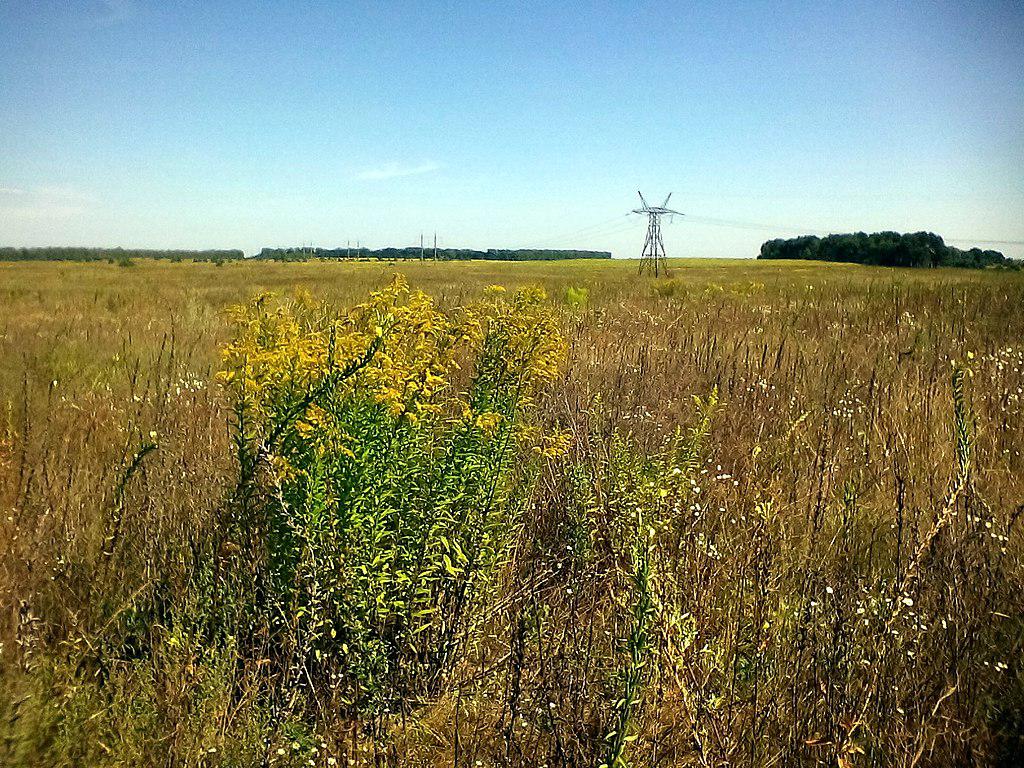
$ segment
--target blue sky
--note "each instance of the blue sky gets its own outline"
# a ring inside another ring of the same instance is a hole
[[[643,221],[625,214],[637,204],[636,189],[689,214],[664,229],[670,256],[753,256],[765,238],[808,232],[932,229],[948,239],[1024,241],[1024,5],[1019,2],[625,3],[356,2],[302,3],[0,0],[0,244],[258,248],[264,245],[410,245],[436,230],[442,244],[471,247],[571,247],[611,249],[617,256],[634,256],[641,246]],[[1024,258],[1024,245],[993,246]]]

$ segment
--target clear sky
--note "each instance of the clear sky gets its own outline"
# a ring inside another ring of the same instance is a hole
[[[249,253],[265,245],[412,245],[422,232],[452,247],[595,247],[634,257],[641,246],[644,222],[628,215],[640,188],[652,203],[673,191],[671,205],[689,215],[664,229],[670,256],[754,256],[763,239],[809,232],[930,229],[966,248],[979,240],[1024,241],[1024,2],[1000,2],[508,2],[175,2],[171,0],[0,0],[0,244],[160,247],[242,247]],[[1024,258],[1024,245],[991,246]]]

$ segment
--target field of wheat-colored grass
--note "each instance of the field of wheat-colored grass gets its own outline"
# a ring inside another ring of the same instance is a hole
[[[451,263],[0,264],[0,764],[14,766],[336,766],[862,766],[1020,765],[1024,747],[1024,273],[891,269],[781,261],[675,260],[669,279],[638,278],[635,262]]]

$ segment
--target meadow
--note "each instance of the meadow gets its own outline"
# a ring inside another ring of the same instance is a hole
[[[669,279],[638,278],[635,262],[169,263],[139,260],[133,265],[0,262],[0,764],[14,766],[839,766],[1020,765],[1024,758],[1024,273],[980,270],[909,270],[789,261],[675,260]]]

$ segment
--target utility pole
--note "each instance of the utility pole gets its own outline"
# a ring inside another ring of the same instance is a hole
[[[435,230],[433,237],[433,260],[437,262],[437,235]]]
[[[420,240],[420,261],[424,261],[424,241],[423,234],[421,231]]]
[[[640,259],[638,274],[642,275],[648,267],[656,278],[661,273],[668,275],[665,249],[661,234],[661,217],[665,215],[673,216],[685,214],[666,208],[672,193],[670,192],[661,206],[650,206],[643,197],[642,193],[637,192],[642,202],[642,207],[631,211],[637,214],[644,214],[648,216],[648,228]]]

